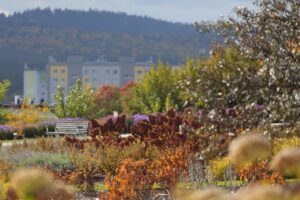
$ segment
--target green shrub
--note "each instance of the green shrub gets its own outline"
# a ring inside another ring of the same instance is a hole
[[[37,128],[37,132],[36,136],[40,137],[45,136],[47,129],[47,127],[45,126],[40,126]]]
[[[54,96],[55,104],[55,113],[59,118],[70,117],[88,117],[93,110],[92,105],[92,97],[94,92],[93,91],[91,87],[89,86],[83,88],[82,85],[81,81],[78,79],[76,82],[76,86],[70,89],[68,94],[65,99],[65,97],[63,91],[63,90],[60,86],[57,88],[57,92]]]
[[[14,139],[14,135],[13,132],[7,131],[0,131],[0,140],[13,140]]]
[[[6,140],[6,133],[4,131],[0,131],[0,140]]]
[[[51,169],[57,171],[72,170],[76,169],[74,164],[71,160],[71,157],[67,154],[52,153],[46,152],[31,152],[30,157],[22,159],[22,157],[17,164],[19,167],[23,168],[34,167],[38,167]]]
[[[7,123],[8,120],[6,116],[9,111],[7,110],[9,109],[4,109],[0,108],[0,124],[4,124]]]
[[[55,125],[54,124],[52,125],[48,125],[48,131],[50,132],[54,132],[55,130]]]
[[[23,136],[26,138],[35,138],[38,134],[38,129],[35,127],[27,127],[29,128],[24,128],[23,131]]]
[[[13,140],[14,138],[14,133],[12,132],[6,132],[5,134],[6,140]]]
[[[133,114],[136,113],[144,113],[149,114],[155,112],[155,113],[167,111],[173,108],[180,110],[184,102],[180,99],[179,90],[177,86],[178,76],[176,72],[172,70],[170,66],[158,62],[157,66],[152,66],[148,73],[144,77],[140,83],[132,90],[132,94],[127,102],[128,112]]]

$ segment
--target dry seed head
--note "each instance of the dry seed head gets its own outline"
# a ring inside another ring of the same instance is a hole
[[[264,185],[253,185],[242,189],[237,192],[237,199],[242,200],[281,200],[285,199],[284,196],[284,192],[280,186]]]
[[[74,188],[70,186],[68,186],[60,182],[56,183],[55,183],[47,188],[47,191],[44,192],[39,194],[37,198],[38,199],[45,199],[62,200],[73,200],[75,199],[74,194]]]
[[[299,200],[300,198],[300,184],[294,184],[290,185],[286,188],[285,189],[286,200]]]
[[[229,151],[229,155],[233,162],[237,164],[240,163],[248,162],[252,162],[269,157],[271,154],[271,145],[269,141],[265,136],[258,134],[250,134],[239,137],[230,144]]]
[[[291,148],[283,150],[273,157],[271,164],[271,169],[276,170],[289,175],[300,175],[300,148]]]
[[[231,200],[231,196],[223,191],[223,190],[216,188],[208,188],[208,189],[196,191],[189,195],[186,199],[187,200]]]
[[[11,180],[11,185],[17,193],[20,198],[23,199],[36,199],[37,196],[42,193],[46,192],[47,188],[51,185],[53,181],[53,177],[46,173],[41,170],[35,169],[28,169],[24,170],[20,170],[16,172],[13,176]]]
[[[16,191],[20,199],[45,199],[66,200],[74,200],[74,189],[71,187],[64,184],[60,182],[55,182],[53,176],[52,176],[44,171],[37,169],[27,169],[25,170],[20,170],[16,172],[13,176],[11,180],[11,185],[15,192]]]

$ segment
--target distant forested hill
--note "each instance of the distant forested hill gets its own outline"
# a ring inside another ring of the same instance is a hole
[[[24,63],[27,63],[29,67],[39,69],[43,68],[48,61],[48,57],[51,56],[58,60],[63,60],[69,55],[81,55],[89,60],[93,60],[103,56],[107,59],[113,61],[117,60],[119,56],[135,56],[138,61],[147,60],[151,57],[155,60],[159,59],[170,64],[175,64],[182,63],[188,57],[192,57],[203,56],[202,48],[208,52],[212,41],[221,41],[214,33],[197,33],[190,24],[172,23],[147,17],[126,15],[128,14],[92,10],[88,11],[35,9],[12,15],[7,17],[0,14],[0,80],[8,77],[12,82],[11,94],[16,93],[22,94],[23,74]]]

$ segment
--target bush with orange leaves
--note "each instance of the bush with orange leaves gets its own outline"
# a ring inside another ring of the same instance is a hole
[[[187,164],[186,160],[188,151],[184,147],[173,150],[169,150],[168,152],[164,153],[157,159],[153,161],[147,161],[143,160],[135,161],[129,159],[125,160],[119,168],[116,175],[112,178],[108,175],[105,182],[108,187],[108,192],[100,194],[100,199],[108,200],[121,199],[126,200],[137,199],[141,199],[147,189],[151,189],[151,188],[155,183],[159,184],[162,188],[167,189],[171,189],[175,187],[179,180],[179,177],[187,171]]]
[[[129,200],[132,199],[137,199],[137,197],[141,195],[141,191],[148,185],[149,181],[146,176],[148,163],[144,160],[134,161],[130,159],[126,159],[119,168],[116,176],[110,180],[110,176],[106,177],[106,179],[105,183],[109,185],[109,192],[107,193],[101,194],[100,199],[112,200],[119,199]]]
[[[237,167],[237,171],[240,178],[240,180],[247,182],[255,182],[257,181],[267,183],[271,183],[284,184],[285,182],[284,177],[279,173],[271,170],[269,165],[266,161],[262,161],[257,163],[248,165],[243,165],[239,167]]]
[[[153,179],[155,183],[159,183],[163,188],[170,189],[175,187],[178,182],[181,175],[186,175],[187,173],[188,167],[187,165],[188,151],[186,147],[181,147],[174,150],[170,150],[163,154],[157,159],[152,162],[147,171]]]

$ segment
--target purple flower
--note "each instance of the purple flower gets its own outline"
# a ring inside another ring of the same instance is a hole
[[[256,104],[255,107],[257,110],[263,110],[267,107],[264,105]]]
[[[85,120],[82,118],[62,118],[58,120],[68,121],[72,121]]]
[[[5,125],[0,125],[0,131],[11,132],[16,131],[16,129],[12,127]]]
[[[44,127],[52,126],[55,126],[57,122],[57,120],[54,120],[50,121],[44,121],[38,124],[41,126]]]
[[[149,116],[147,115],[135,114],[137,115],[133,115],[133,124],[135,124],[141,121],[145,121],[143,120],[148,121],[149,121]]]
[[[6,131],[11,129],[12,128],[6,125],[0,125],[0,130],[5,131]]]

